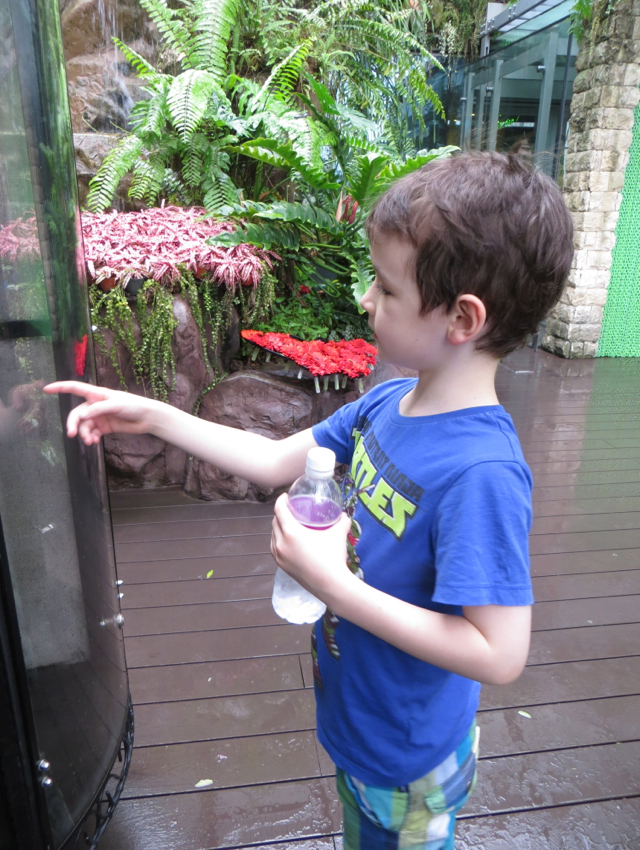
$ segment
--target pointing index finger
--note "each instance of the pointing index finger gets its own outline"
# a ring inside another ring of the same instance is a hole
[[[86,383],[75,381],[59,381],[46,385],[43,389],[46,394],[66,393],[81,397],[90,400],[98,400],[108,398],[110,394],[109,390]]]

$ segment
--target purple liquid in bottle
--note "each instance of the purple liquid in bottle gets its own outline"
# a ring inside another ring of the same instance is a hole
[[[289,499],[289,508],[296,519],[302,524],[315,530],[325,530],[335,524],[341,516],[342,510],[341,506],[330,500],[317,501],[313,495],[299,495]]]

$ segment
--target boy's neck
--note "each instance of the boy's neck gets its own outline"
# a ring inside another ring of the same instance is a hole
[[[434,415],[474,407],[499,405],[495,389],[495,377],[499,360],[493,356],[476,353],[476,355],[463,361],[449,363],[441,368],[419,373],[417,385],[400,400],[399,411],[402,416],[412,417]]]

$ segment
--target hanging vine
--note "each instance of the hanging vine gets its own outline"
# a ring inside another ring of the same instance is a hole
[[[173,311],[173,298],[171,292],[154,281],[147,281],[137,295],[136,312],[141,334],[141,344],[137,354],[138,372],[149,379],[154,397],[167,400],[169,390],[175,387],[176,380],[175,359],[172,347],[173,334],[178,323]]]
[[[118,345],[122,344],[130,355],[135,375],[139,379],[138,366],[139,361],[138,352],[139,348],[136,339],[132,312],[123,289],[118,286],[107,292],[103,292],[96,286],[90,286],[91,309],[93,324],[101,333],[96,334],[100,349],[104,357],[109,357],[121,383],[126,385],[124,376],[118,356]],[[109,349],[103,331],[108,329],[113,335],[113,341]]]
[[[154,280],[147,280],[136,295],[135,312],[140,333],[136,335],[134,312],[123,287],[118,285],[105,293],[96,286],[90,287],[93,323],[97,331],[96,336],[102,355],[110,359],[123,386],[126,382],[118,354],[118,345],[122,345],[130,356],[134,375],[137,381],[148,380],[154,397],[166,401],[176,382],[176,366],[172,342],[178,322],[173,312],[174,294],[170,288]],[[213,378],[209,390],[221,379],[216,372],[216,346],[220,337],[229,326],[234,305],[238,308],[243,326],[269,317],[273,305],[276,281],[273,275],[267,270],[257,287],[244,286],[228,287],[208,276],[198,279],[191,271],[184,269],[174,289],[186,297],[201,337],[203,354],[207,371]],[[108,329],[113,335],[113,342],[109,347],[104,333]]]
[[[203,281],[199,286],[193,273],[186,269],[182,274],[179,283],[181,291],[187,297],[193,317],[199,330],[201,338],[203,355],[207,371],[211,374],[215,374],[215,369],[212,365],[208,349],[209,349],[205,327],[205,320],[201,304],[200,294],[206,289],[208,289],[208,282]],[[217,333],[212,339],[217,339]]]
[[[270,271],[265,270],[263,277],[257,288],[242,287],[239,302],[242,324],[248,326],[267,320],[272,312],[276,291],[277,280]]]

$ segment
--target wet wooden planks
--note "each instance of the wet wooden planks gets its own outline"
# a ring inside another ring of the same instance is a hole
[[[536,604],[530,664],[518,681],[504,688],[484,688],[480,715],[482,759],[479,784],[461,818],[457,848],[493,850],[640,848],[640,474],[640,364],[627,361],[567,362],[528,349],[509,358],[497,372],[500,398],[513,415],[536,481],[531,549]],[[117,494],[112,501],[120,578],[124,578],[125,640],[136,713],[136,749],[125,793],[100,847],[104,850],[218,850],[222,848],[271,847],[281,850],[340,850],[340,813],[333,784],[333,766],[315,738],[307,627],[283,625],[271,612],[269,597],[274,564],[269,553],[269,505],[195,502],[178,493]]]

